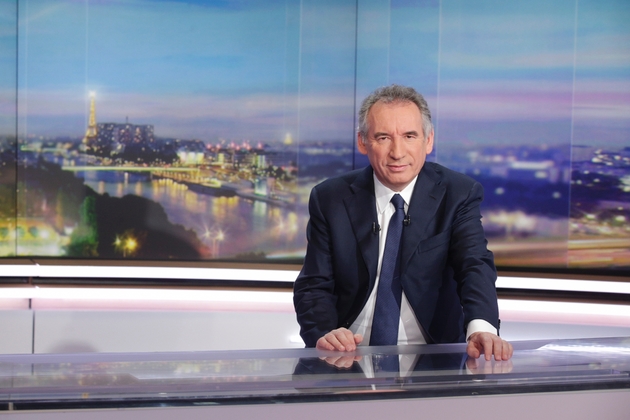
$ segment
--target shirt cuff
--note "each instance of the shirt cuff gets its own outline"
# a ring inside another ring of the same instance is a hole
[[[488,322],[482,319],[474,319],[469,322],[467,328],[466,341],[468,341],[469,336],[476,332],[488,332],[497,335],[497,329]]]

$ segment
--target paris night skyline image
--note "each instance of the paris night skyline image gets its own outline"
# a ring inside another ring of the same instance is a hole
[[[367,162],[355,149],[356,111],[362,99],[376,87],[392,83],[412,85],[428,99],[436,130],[436,147],[429,159],[474,177],[484,185],[483,224],[499,267],[597,268],[626,269],[630,266],[630,57],[630,6],[622,1],[532,1],[525,5],[491,1],[277,1],[21,1],[0,7],[3,74],[1,80],[3,116],[0,120],[0,184],[5,198],[1,200],[0,255],[68,257],[299,262],[305,253],[308,195],[312,187],[328,177],[364,166]]]

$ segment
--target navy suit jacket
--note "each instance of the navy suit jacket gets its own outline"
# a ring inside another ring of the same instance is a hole
[[[407,212],[411,224],[404,227],[402,236],[401,277],[402,288],[417,318],[424,330],[428,343],[464,342],[465,338],[465,327],[472,319],[484,319],[498,329],[498,311],[495,285],[496,277],[493,255],[487,248],[487,243],[481,223],[480,204],[483,198],[483,186],[469,177],[434,163],[426,162],[418,176]],[[377,273],[379,236],[372,228],[377,219],[372,167],[368,166],[325,181],[313,188],[309,202],[310,218],[307,229],[308,246],[303,267],[294,285],[294,302],[301,335],[307,347],[314,347],[318,339],[333,329],[351,326],[364,306],[374,286]]]

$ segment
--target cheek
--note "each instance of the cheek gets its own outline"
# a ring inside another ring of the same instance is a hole
[[[370,159],[370,161],[378,162],[382,162],[387,160],[387,154],[380,149],[375,147],[373,147],[368,155]]]

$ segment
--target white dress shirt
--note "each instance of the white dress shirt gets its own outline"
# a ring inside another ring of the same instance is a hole
[[[380,227],[379,238],[379,248],[377,274],[374,287],[363,309],[355,321],[350,327],[351,332],[363,335],[362,345],[369,345],[372,323],[376,300],[382,260],[389,223],[395,211],[394,207],[389,203],[395,193],[399,193],[405,202],[405,214],[413,192],[417,177],[402,191],[396,192],[386,187],[374,176],[377,215]],[[423,329],[416,317],[403,291],[402,295],[398,339],[398,345],[411,344],[427,344]],[[475,319],[468,324],[466,340],[472,333],[483,331],[497,334],[496,329],[485,320]]]

